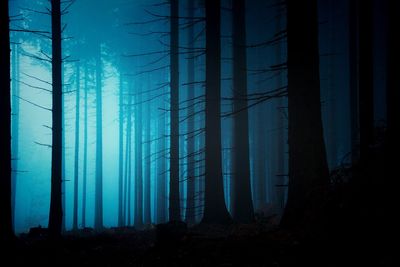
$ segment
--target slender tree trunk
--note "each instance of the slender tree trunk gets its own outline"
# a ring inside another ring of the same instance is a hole
[[[158,149],[160,152],[158,157],[157,180],[157,223],[163,223],[167,221],[166,214],[166,205],[167,201],[166,194],[166,164],[165,153],[166,155],[165,147],[166,149],[165,140],[165,127],[166,123],[164,111],[160,111],[158,122],[158,133],[160,139],[158,141]],[[162,108],[165,108],[165,105],[162,105]]]
[[[195,224],[195,168],[196,164],[193,162],[197,159],[193,154],[195,151],[195,136],[187,136],[187,156],[188,163],[187,168],[187,179],[186,202],[186,206],[185,221],[190,225]],[[187,113],[188,119],[187,132],[191,133],[195,130],[194,119],[193,115],[195,111],[194,104],[194,92],[195,88],[193,83],[194,81],[195,72],[194,57],[193,59],[194,54],[189,54],[187,69],[188,80],[187,80],[189,84],[188,89],[188,107]],[[188,0],[188,18],[189,16],[188,24],[193,23],[194,11],[194,1]],[[194,27],[188,27],[188,38],[189,50],[193,49],[194,35]]]
[[[329,177],[323,133],[321,114],[320,95],[319,64],[318,29],[317,0],[307,0],[303,1],[293,0],[287,0],[288,83],[289,132],[289,188],[287,205],[281,223],[287,227],[295,227],[301,224],[305,218],[305,214],[314,206],[320,203],[321,197],[329,182]],[[302,14],[302,20],[298,19],[298,14]]]
[[[74,197],[73,220],[73,230],[77,230],[78,228],[78,189],[79,167],[79,137],[80,129],[79,131],[80,126],[79,122],[80,108],[80,67],[79,62],[77,62],[76,77],[76,98],[75,131],[75,149],[74,176]]]
[[[118,191],[118,227],[122,227],[124,223],[123,208],[123,122],[124,124],[123,117],[123,83],[122,72],[120,73],[119,96],[119,170]]]
[[[205,119],[206,123],[205,142],[205,190],[204,213],[202,223],[229,223],[231,219],[226,207],[224,196],[224,190],[222,172],[221,141],[220,102],[220,86],[221,70],[220,57],[221,53],[220,38],[220,18],[221,0],[205,0],[206,22],[206,96]]]
[[[126,137],[126,148],[125,171],[125,203],[126,207],[125,209],[126,219],[126,223],[129,227],[131,224],[131,179],[132,181],[131,168],[132,163],[131,159],[132,145],[131,139],[132,135],[131,131],[132,129],[131,122],[132,124],[132,97],[130,93],[128,96],[127,110],[127,114]]]
[[[82,196],[82,227],[85,228],[86,226],[86,203],[87,195],[86,197],[87,189],[87,159],[88,131],[88,77],[89,79],[88,72],[88,67],[86,62],[85,65],[85,74],[84,95],[84,140],[83,171],[83,175]]]
[[[146,137],[144,138],[146,142],[145,145],[145,159],[144,164],[145,162],[144,179],[144,223],[146,224],[150,224],[151,222],[151,190],[150,186],[151,186],[150,182],[151,172],[151,144],[150,139],[151,137],[150,130],[151,132],[150,125],[151,116],[150,111],[150,103],[147,103],[146,108],[146,118],[145,129]]]
[[[351,134],[350,132],[352,155],[352,163],[358,161],[359,157],[359,131],[358,108],[359,105],[358,100],[358,0],[349,0],[349,23],[349,66],[349,79],[350,119],[350,124]]]
[[[102,73],[101,50],[101,45],[99,42],[98,49],[96,59],[96,170],[95,193],[95,216],[94,227],[97,231],[103,228],[103,197],[102,190],[103,185],[102,179],[103,181],[102,142],[102,84],[101,77]]]
[[[0,76],[1,89],[0,98],[0,113],[2,125],[2,135],[0,143],[1,148],[0,159],[0,240],[7,240],[13,236],[11,201],[11,138],[11,105],[10,101],[11,97],[10,70],[10,47],[9,24],[9,10],[8,1],[2,1],[0,5],[0,65],[1,69]]]
[[[177,221],[181,220],[180,210],[179,169],[179,46],[179,18],[178,20],[179,12],[179,1],[170,1],[171,13],[171,21],[170,32],[171,30],[170,45],[171,52],[170,61],[170,95],[171,102],[170,109],[170,130],[170,178],[169,211],[169,221]]]
[[[12,125],[11,136],[12,160],[11,162],[12,166],[12,203],[12,221],[13,229],[15,230],[16,203],[17,182],[18,174],[19,150],[19,111],[20,113],[19,104],[19,95],[20,97],[19,88],[19,58],[18,45],[14,43],[12,53],[12,91],[13,89],[12,98],[12,106],[11,110],[12,116]]]
[[[360,160],[364,162],[370,158],[370,148],[373,143],[374,139],[373,88],[373,22],[372,24],[373,16],[373,0],[364,0],[359,2],[359,79],[359,119],[360,141]]]
[[[63,214],[62,203],[62,123],[62,115],[63,111],[62,106],[62,81],[61,36],[61,19],[60,0],[51,0],[51,14],[52,36],[52,84],[53,88],[52,97],[53,102],[52,117],[53,124],[52,129],[52,154],[51,177],[51,196],[50,201],[49,226],[49,232],[52,237],[58,237],[61,235]]]
[[[136,99],[137,105],[136,103],[135,120],[135,168],[136,172],[135,183],[135,204],[134,223],[135,227],[139,229],[143,226],[143,182],[142,161],[143,157],[142,156],[142,108],[141,99],[140,95]]]
[[[233,137],[233,145],[234,149],[233,162],[233,182],[234,198],[230,200],[234,202],[232,214],[234,220],[238,222],[247,223],[254,219],[254,212],[251,192],[250,177],[249,142],[248,122],[247,101],[242,99],[247,95],[247,74],[246,69],[247,65],[246,48],[246,35],[245,0],[233,0],[232,4],[233,14],[233,84],[234,97],[233,108],[235,113],[233,119],[234,128]]]
[[[65,205],[66,207],[66,180],[67,182],[66,173],[66,169],[65,167],[66,163],[65,138],[66,140],[65,129],[65,115],[63,111],[62,116],[62,146],[62,161],[61,165],[62,165],[61,177],[62,183],[61,187],[62,191],[62,210],[64,211],[66,210]],[[66,232],[66,218],[65,214],[63,214],[62,221],[62,232]],[[62,110],[65,110],[65,100],[63,92],[62,95]],[[64,76],[64,66],[62,66],[62,74],[61,78],[63,84]]]
[[[262,210],[266,203],[267,186],[266,184],[267,180],[266,163],[266,155],[265,157],[266,145],[265,117],[265,105],[261,104],[258,108],[256,122],[255,143],[255,149],[256,153],[255,162],[255,171],[253,185],[254,191],[255,206],[256,210]]]

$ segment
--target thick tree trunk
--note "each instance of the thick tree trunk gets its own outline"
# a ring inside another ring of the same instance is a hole
[[[96,58],[96,169],[95,192],[95,214],[94,227],[97,231],[103,228],[103,193],[102,195],[103,187],[103,177],[102,144],[102,83],[101,79],[102,79],[101,45],[99,42]]]
[[[51,0],[51,14],[52,36],[52,84],[53,88],[52,97],[53,104],[52,115],[52,119],[53,123],[52,128],[52,154],[51,177],[51,196],[50,201],[49,226],[49,232],[52,237],[56,238],[61,235],[63,215],[62,202],[62,130],[62,115],[63,111],[62,104],[62,78],[61,27],[61,19],[60,0]]]
[[[288,83],[289,132],[289,188],[287,205],[281,223],[287,227],[295,227],[301,224],[305,218],[305,214],[313,207],[319,204],[321,197],[329,182],[329,177],[323,133],[321,114],[320,95],[319,64],[318,31],[317,0],[307,0],[303,1],[293,0],[287,0]],[[301,13],[301,19],[298,18]]]
[[[205,190],[204,211],[202,223],[229,223],[231,219],[226,207],[224,196],[224,191],[221,160],[221,141],[220,102],[220,86],[221,70],[220,57],[221,53],[220,38],[220,20],[221,0],[205,0],[206,22],[206,96],[205,119],[206,126],[205,139]]]
[[[119,90],[119,169],[118,190],[118,227],[122,227],[124,223],[123,208],[123,122],[124,124],[123,115],[123,83],[122,72],[120,73]]]
[[[84,145],[83,150],[84,148],[83,163],[83,171],[82,184],[83,182],[82,189],[82,227],[85,228],[86,226],[86,204],[87,196],[86,198],[87,188],[87,159],[88,131],[88,77],[89,79],[88,72],[88,67],[86,62],[85,65],[85,71],[84,98]]]
[[[178,17],[179,13],[179,1],[170,1],[171,13],[171,21],[170,32],[171,30],[170,45],[171,52],[170,61],[170,95],[171,93],[170,99],[171,103],[170,108],[170,136],[170,183],[169,206],[169,221],[177,221],[181,220],[180,209],[179,174],[179,46],[179,21]]]
[[[359,2],[359,90],[358,94],[359,98],[359,120],[360,142],[360,160],[364,162],[370,159],[370,148],[374,141],[374,132],[373,83],[373,4],[373,0],[364,0]]]
[[[12,179],[12,198],[12,224],[14,231],[15,229],[16,203],[17,182],[18,174],[19,150],[19,111],[20,113],[19,104],[19,95],[20,97],[19,88],[19,63],[20,59],[19,58],[18,45],[14,43],[12,51],[12,105],[11,109],[12,117],[11,142],[12,154],[12,162],[11,160],[12,167],[12,171],[11,175]]]
[[[1,88],[0,99],[0,113],[2,125],[2,135],[0,143],[1,150],[0,155],[0,236],[0,240],[2,239],[7,240],[13,236],[11,201],[11,121],[11,108],[10,95],[11,91],[10,76],[10,48],[9,25],[9,10],[8,1],[2,1],[0,5],[0,64],[1,68],[0,77]]]
[[[187,159],[188,163],[187,168],[187,181],[186,200],[186,204],[185,221],[190,225],[195,224],[195,168],[196,164],[193,162],[197,159],[193,154],[195,151],[195,137],[187,136],[187,155],[188,155]],[[194,119],[193,115],[195,111],[194,106],[194,91],[195,89],[194,84],[189,84],[194,82],[195,71],[194,58],[193,59],[194,54],[191,55],[189,54],[187,69],[188,76],[187,81],[189,83],[188,90],[188,107],[187,114],[188,118],[187,127],[187,132],[191,133],[195,130]],[[188,18],[189,16],[188,24],[193,23],[194,9],[194,2],[189,0],[188,3]],[[193,49],[194,35],[194,27],[189,27],[187,37],[188,39],[189,49]]]
[[[80,129],[79,131],[80,125],[79,121],[80,109],[80,67],[79,62],[77,62],[76,77],[76,101],[75,106],[76,104],[75,125],[75,139],[74,172],[74,191],[73,224],[73,230],[77,230],[78,228],[78,192],[79,164],[79,137]]]
[[[233,135],[233,189],[234,193],[233,197],[232,214],[234,221],[245,223],[251,222],[254,218],[254,212],[251,192],[250,179],[249,140],[247,102],[245,99],[247,94],[247,74],[246,69],[247,65],[246,48],[246,35],[245,4],[245,0],[233,0],[232,4],[233,14],[233,84],[234,97],[233,108],[235,113],[233,119],[234,130]]]

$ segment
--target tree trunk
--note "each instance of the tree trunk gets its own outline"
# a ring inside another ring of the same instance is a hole
[[[191,225],[195,223],[195,168],[196,164],[193,162],[197,159],[193,154],[195,151],[195,136],[187,136],[187,159],[188,163],[187,168],[187,180],[186,201],[186,205],[185,220],[187,224]],[[189,83],[188,90],[188,107],[187,114],[188,118],[187,125],[187,132],[191,133],[195,130],[194,119],[193,115],[195,111],[194,104],[194,92],[195,88],[193,83],[194,81],[195,72],[194,57],[193,59],[194,54],[189,54],[188,58],[189,57],[187,65],[187,71],[188,75],[187,82]],[[189,16],[188,24],[193,23],[194,9],[194,1],[188,0],[188,18]],[[194,35],[194,27],[189,27],[187,37],[188,38],[189,50],[193,49]]]
[[[11,201],[11,121],[11,110],[10,95],[11,91],[10,76],[10,48],[9,25],[9,10],[8,1],[2,1],[0,5],[0,64],[1,68],[0,77],[1,88],[0,99],[0,113],[2,125],[2,135],[0,143],[1,148],[0,159],[0,239],[7,240],[13,236]]]
[[[126,225],[131,226],[131,185],[132,175],[131,169],[132,163],[131,159],[132,151],[132,144],[131,140],[132,134],[132,125],[131,127],[132,121],[132,96],[130,92],[128,96],[127,110],[127,114],[126,137],[126,147],[125,170],[125,198],[124,196],[125,209],[124,209],[126,216]]]
[[[370,158],[370,148],[374,141],[374,137],[373,90],[373,22],[372,24],[373,16],[373,0],[365,0],[359,3],[359,90],[358,94],[359,96],[359,120],[360,142],[360,160],[364,162]]]
[[[317,0],[307,0],[303,1],[293,0],[287,0],[287,25],[288,59],[288,82],[289,134],[289,188],[287,205],[281,222],[284,227],[295,227],[304,222],[306,213],[314,206],[319,204],[321,197],[329,182],[329,177],[323,133],[321,114],[320,95],[319,64],[318,29]],[[301,20],[297,14],[301,14]]]
[[[84,140],[83,171],[83,175],[82,196],[82,227],[85,228],[86,226],[86,202],[87,196],[86,198],[87,188],[87,156],[88,134],[88,67],[86,62],[85,64],[85,69],[84,100]]]
[[[17,181],[18,172],[19,152],[19,115],[20,110],[19,105],[19,95],[20,97],[19,88],[19,73],[20,69],[19,67],[20,61],[19,56],[18,45],[14,43],[12,54],[12,91],[13,89],[12,98],[12,108],[11,106],[12,120],[11,139],[12,157],[11,161],[12,167],[12,174],[11,172],[12,180],[12,208],[12,224],[14,231],[15,229],[16,203]]]
[[[140,95],[136,98],[135,125],[135,168],[136,172],[135,183],[135,201],[134,226],[139,229],[143,226],[143,185],[142,162],[142,109],[141,99]]]
[[[74,158],[75,156],[74,169],[74,198],[73,219],[73,230],[77,231],[78,227],[78,193],[79,163],[79,126],[80,104],[80,67],[79,62],[77,62],[76,77],[76,112],[75,117],[76,115],[75,122],[75,153]]]
[[[349,23],[349,85],[350,113],[351,145],[352,153],[352,163],[358,161],[359,157],[359,139],[358,104],[358,0],[349,0],[349,14],[348,16],[349,20],[348,25]]]
[[[146,137],[144,138],[146,143],[145,144],[145,153],[144,158],[145,156],[144,165],[145,163],[144,178],[144,223],[148,225],[149,224],[151,223],[151,190],[150,186],[151,186],[150,180],[151,176],[151,144],[150,140],[151,136],[150,131],[151,131],[150,127],[151,123],[150,122],[151,118],[150,109],[150,103],[147,103],[146,108],[146,118],[145,129]]]
[[[159,154],[158,158],[157,179],[157,223],[165,223],[167,219],[166,216],[166,205],[167,201],[166,194],[166,160],[164,155],[167,155],[165,148],[166,148],[165,141],[165,129],[166,121],[164,111],[160,111],[158,122],[158,135],[160,139],[158,141],[158,148]],[[161,108],[165,108],[164,103]],[[162,102],[163,103],[163,99]]]
[[[62,202],[62,122],[62,115],[63,111],[62,102],[62,74],[61,31],[61,19],[60,0],[51,0],[51,14],[52,36],[52,84],[53,88],[52,97],[53,104],[52,115],[52,119],[53,123],[52,128],[52,154],[51,177],[51,196],[50,201],[49,226],[49,233],[54,239],[61,235],[63,215]]]
[[[247,65],[246,48],[246,35],[245,4],[245,0],[233,0],[232,4],[233,14],[233,89],[234,93],[233,112],[235,112],[233,119],[234,132],[233,133],[233,146],[234,150],[233,159],[233,189],[234,193],[233,197],[232,214],[234,220],[238,222],[245,223],[251,222],[254,218],[254,212],[251,192],[250,179],[249,141],[248,122],[247,101],[243,100],[247,94],[247,74],[246,69]]]
[[[221,160],[221,134],[220,111],[220,86],[221,70],[220,57],[221,53],[220,38],[220,16],[221,0],[205,0],[206,24],[206,93],[205,122],[206,126],[205,139],[205,190],[204,211],[202,223],[229,223],[231,219],[226,207],[224,196],[224,192]]]
[[[123,87],[122,70],[120,74],[119,95],[119,170],[118,191],[118,227],[122,227],[124,223],[123,210],[123,122],[124,124],[123,117]]]
[[[179,174],[179,46],[179,18],[178,20],[179,12],[179,0],[170,2],[171,13],[170,32],[171,30],[170,45],[171,52],[170,61],[170,99],[171,103],[170,108],[170,180],[169,209],[169,221],[177,221],[181,220],[180,209]]]
[[[102,190],[103,185],[102,179],[103,181],[102,142],[102,84],[101,77],[102,73],[101,50],[101,45],[99,42],[97,49],[98,49],[96,59],[96,169],[95,192],[95,214],[94,227],[97,231],[103,228],[103,197]]]

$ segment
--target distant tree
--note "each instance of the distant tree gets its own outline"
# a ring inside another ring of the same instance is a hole
[[[87,189],[87,163],[88,141],[88,81],[89,77],[88,70],[88,65],[86,61],[85,65],[84,76],[84,134],[83,139],[84,137],[83,154],[83,171],[82,184],[83,182],[82,189],[82,228],[86,227],[86,207],[87,195],[86,197]]]
[[[246,50],[246,37],[245,0],[233,0],[232,4],[233,18],[233,87],[234,95],[233,108],[235,113],[233,116],[233,168],[233,195],[232,216],[235,221],[244,223],[251,222],[254,218],[254,213],[251,190],[250,179],[249,137],[249,133],[247,105],[246,97],[247,93],[247,76],[246,67],[247,63]]]
[[[221,0],[205,0],[206,24],[206,93],[205,116],[205,178],[204,211],[202,223],[229,223],[231,219],[226,207],[224,196],[224,190],[222,173],[221,138],[221,125],[220,121],[221,109],[220,102],[221,88],[220,84],[221,74],[221,42],[220,38],[221,24]]]
[[[143,225],[143,169],[142,162],[143,158],[142,145],[142,108],[141,97],[140,92],[135,100],[136,104],[135,115],[135,173],[136,171],[135,178],[135,201],[134,226],[137,228],[141,228]]]
[[[145,129],[145,139],[144,164],[144,224],[151,224],[151,181],[150,183],[151,175],[151,120],[151,116],[150,109],[151,103],[147,103],[145,113],[146,111],[146,119],[144,127]]]
[[[12,223],[11,198],[11,118],[11,108],[10,95],[11,91],[10,76],[10,48],[9,25],[9,9],[8,0],[1,2],[0,7],[0,70],[0,81],[1,85],[0,100],[0,112],[2,127],[2,134],[0,140],[1,151],[0,154],[0,233],[0,240],[4,239],[6,240],[14,236]]]
[[[289,151],[289,183],[287,203],[281,223],[287,227],[295,227],[301,224],[309,210],[316,206],[329,182],[329,177],[323,133],[321,114],[319,66],[318,31],[318,23],[317,0],[307,0],[303,1],[287,0],[287,9],[288,83],[288,105],[289,127],[288,133]]]
[[[49,234],[53,237],[57,237],[61,235],[63,214],[62,205],[62,115],[63,111],[62,102],[62,71],[61,32],[61,7],[60,0],[51,0],[51,17],[52,39],[52,88],[53,86],[52,95],[53,104],[52,111],[52,119],[53,123],[52,128],[52,153],[51,176],[51,196],[50,200],[49,229]]]
[[[78,230],[78,190],[79,180],[78,182],[79,174],[79,144],[80,124],[79,120],[80,112],[80,64],[78,61],[76,64],[76,91],[75,96],[76,94],[75,105],[75,140],[74,163],[74,196],[73,200],[74,204],[73,209],[73,230]]]
[[[123,116],[124,118],[123,105],[123,77],[122,70],[120,70],[119,79],[119,122],[118,120],[119,128],[119,168],[118,191],[118,227],[120,227],[124,226],[124,220],[125,222],[124,214],[123,187],[123,149],[123,127],[124,121]]]

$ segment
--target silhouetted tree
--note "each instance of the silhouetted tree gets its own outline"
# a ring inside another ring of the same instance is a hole
[[[79,120],[80,112],[80,64],[78,61],[76,64],[76,97],[75,106],[76,104],[75,111],[75,139],[74,172],[74,189],[73,224],[73,230],[78,230],[78,190],[79,180],[78,182],[79,174],[79,133],[80,133],[79,129],[80,124]]]
[[[373,0],[364,0],[358,2],[359,8],[359,43],[358,41],[359,49],[359,81],[358,79],[359,87],[358,95],[359,97],[359,129],[360,151],[360,161],[367,161],[370,157],[370,148],[374,141],[374,124],[373,91],[373,11]]]
[[[288,133],[289,151],[289,183],[287,203],[281,223],[287,227],[295,227],[302,223],[307,212],[321,200],[320,196],[326,188],[329,182],[329,177],[323,133],[321,114],[320,95],[319,60],[318,37],[318,23],[317,0],[307,0],[303,1],[287,0],[287,32],[288,58],[288,105],[289,127]]]
[[[120,71],[119,84],[119,138],[119,168],[118,191],[118,226],[121,227],[124,225],[124,221],[125,219],[123,215],[124,214],[123,209],[123,203],[124,205],[123,198],[123,144],[123,126],[124,122],[123,117],[123,81],[122,70]]]
[[[205,0],[206,24],[206,93],[205,116],[205,186],[203,223],[229,223],[231,218],[227,210],[224,198],[224,190],[222,172],[221,139],[220,108],[221,110],[220,101],[221,89],[220,85],[221,73],[220,65],[221,47],[220,33],[221,19],[220,13],[221,7],[221,0]]]
[[[170,22],[170,47],[171,51],[170,58],[170,99],[171,103],[170,108],[170,148],[170,178],[169,211],[169,221],[177,221],[181,220],[180,209],[179,174],[179,17],[179,0],[170,2],[171,15]]]
[[[82,186],[82,228],[86,227],[86,205],[87,195],[86,197],[87,189],[87,161],[88,139],[88,81],[89,77],[88,72],[88,67],[87,63],[85,63],[84,82],[84,132],[83,159],[83,174],[82,181],[83,185]]]
[[[151,190],[150,186],[151,186],[150,180],[151,176],[151,134],[150,135],[151,127],[150,129],[151,124],[150,103],[147,103],[146,108],[145,134],[145,138],[146,144],[145,142],[144,164],[145,168],[144,169],[144,224],[151,224]]]
[[[140,92],[135,100],[136,102],[135,108],[136,106],[135,113],[135,172],[136,170],[135,179],[135,203],[134,224],[135,227],[140,228],[143,226],[143,182],[142,159],[143,159],[142,152],[142,109]]]
[[[232,4],[233,18],[233,86],[234,96],[233,109],[235,113],[233,119],[233,149],[233,195],[232,216],[235,221],[246,223],[253,220],[254,214],[250,182],[250,170],[249,147],[249,134],[247,104],[246,98],[247,92],[247,75],[246,68],[247,64],[246,49],[246,35],[245,0],[233,0]]]
[[[185,221],[189,224],[193,224],[195,221],[195,166],[194,162],[195,160],[194,152],[195,153],[195,137],[188,137],[187,144],[187,179],[186,202],[186,206]],[[194,106],[194,92],[195,88],[193,83],[195,74],[195,67],[193,55],[189,55],[187,66],[188,84],[188,93],[187,98],[189,99],[188,103],[187,116],[188,116],[187,123],[187,132],[192,133],[195,129],[195,124],[193,115],[195,111]],[[188,0],[188,23],[190,24],[194,22],[193,15],[194,17],[194,1]],[[189,45],[188,48],[189,50],[193,50],[194,33],[194,27],[189,27],[187,36]]]
[[[94,229],[103,229],[103,177],[102,142],[102,67],[101,44],[99,43],[97,44],[96,67],[96,170],[95,193],[95,214]]]
[[[0,76],[1,89],[0,96],[0,113],[2,125],[2,135],[0,139],[1,150],[0,155],[0,235],[0,239],[4,239],[7,240],[13,236],[11,201],[11,121],[11,108],[10,95],[11,91],[10,76],[10,47],[9,24],[9,8],[8,1],[1,1],[0,8],[0,69],[1,67]]]
[[[62,123],[62,115],[63,111],[62,102],[62,64],[61,41],[61,13],[60,0],[51,0],[51,17],[52,39],[52,99],[53,103],[52,112],[52,119],[53,123],[52,128],[52,153],[51,176],[51,196],[50,201],[49,228],[49,232],[52,237],[57,237],[61,235],[63,214],[62,203]]]

